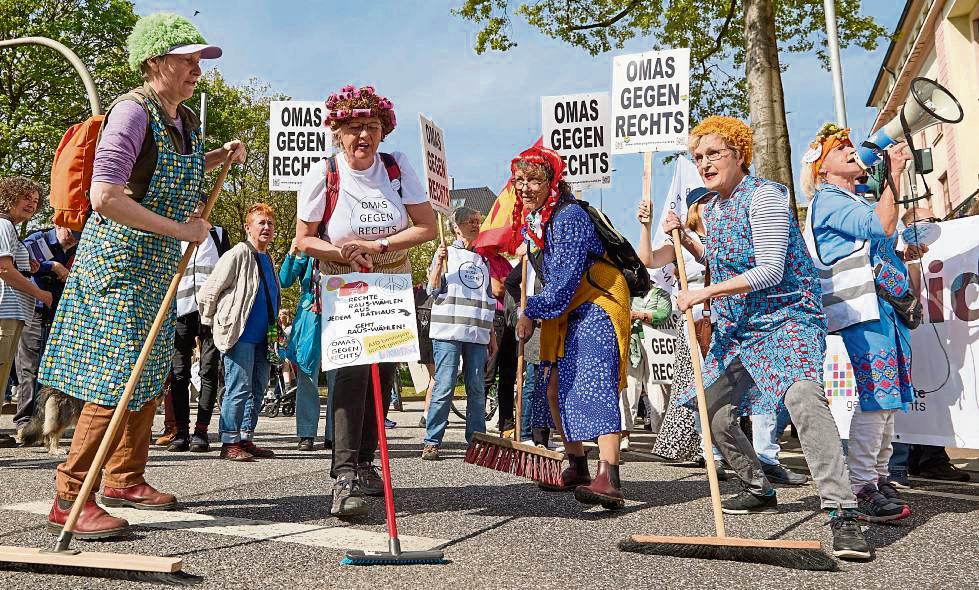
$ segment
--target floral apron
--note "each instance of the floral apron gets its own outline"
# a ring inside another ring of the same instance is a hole
[[[816,271],[797,224],[791,222],[783,279],[778,285],[757,291],[712,299],[711,312],[716,319],[704,369],[704,387],[708,387],[724,374],[730,364],[738,357],[756,384],[745,395],[740,410],[742,414],[775,414],[784,406],[783,397],[790,386],[803,379],[823,384],[823,362],[825,351],[826,324],[821,305],[821,292]],[[747,175],[728,199],[713,199],[706,207],[704,217],[707,233],[706,256],[714,284],[736,277],[756,266],[749,217],[751,201],[756,190],[770,181]],[[692,383],[678,400],[682,404],[695,405],[696,392]]]
[[[49,341],[40,366],[39,381],[76,398],[101,405],[112,406],[118,403],[181,258],[180,242],[174,238],[132,228],[93,213],[86,223],[74,263],[56,313]],[[181,222],[188,218],[201,199],[205,162],[202,138],[198,129],[191,130],[191,151],[184,156],[174,147],[157,106],[149,99],[146,104],[150,117],[150,126],[158,152],[155,171],[141,205],[158,214]],[[159,394],[170,369],[174,347],[175,307],[171,303],[171,310],[163,325],[128,406],[130,410],[137,411]]]

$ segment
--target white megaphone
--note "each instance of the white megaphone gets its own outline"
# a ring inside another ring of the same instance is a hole
[[[907,134],[912,134],[938,123],[958,124],[964,117],[963,110],[956,98],[945,88],[931,79],[919,77],[912,80],[910,96],[895,117],[857,148],[859,160],[867,169],[881,162],[883,150],[892,145]]]

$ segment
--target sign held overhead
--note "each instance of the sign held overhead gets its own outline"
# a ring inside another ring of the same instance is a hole
[[[559,153],[567,166],[565,179],[575,191],[590,188],[607,188],[611,186],[611,149],[610,108],[608,93],[601,92],[559,96],[541,96],[542,120],[542,135],[545,146]]]
[[[684,48],[617,56],[613,60],[612,124],[612,154],[647,152],[685,150],[689,128],[689,49]]]
[[[302,180],[314,164],[332,153],[332,143],[329,129],[323,125],[325,110],[324,103],[317,101],[271,101],[270,106],[269,137],[269,189],[281,191],[297,191],[301,188]]]
[[[444,215],[450,214],[452,210],[449,193],[451,186],[447,172],[444,136],[442,129],[423,115],[419,114],[419,119],[423,152],[426,185],[430,201],[434,209]]]

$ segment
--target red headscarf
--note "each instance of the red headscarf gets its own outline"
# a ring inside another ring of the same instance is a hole
[[[511,161],[511,174],[516,174],[518,162],[525,162],[530,164],[544,167],[551,177],[551,182],[547,199],[541,209],[541,221],[540,226],[543,234],[543,228],[549,220],[560,197],[559,182],[563,179],[566,165],[563,160],[556,151],[540,146],[533,146],[520,154]],[[520,235],[527,224],[526,218],[530,212],[524,212],[522,199],[516,198],[513,210],[512,227],[515,234],[514,241],[518,243],[522,240]],[[527,233],[534,241],[539,248],[544,248],[543,235],[539,236],[528,228]]]

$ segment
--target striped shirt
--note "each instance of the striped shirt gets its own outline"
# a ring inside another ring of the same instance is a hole
[[[742,274],[754,291],[776,286],[782,281],[789,237],[789,225],[790,221],[787,192],[772,184],[767,183],[755,190],[749,209],[749,220],[756,266]]]
[[[7,282],[0,279],[0,319],[13,319],[26,321],[32,318],[36,301],[34,297],[10,286]],[[0,258],[5,257],[11,258],[16,269],[25,272],[30,272],[29,254],[27,248],[19,241],[17,233],[11,221],[5,218],[0,218]]]

